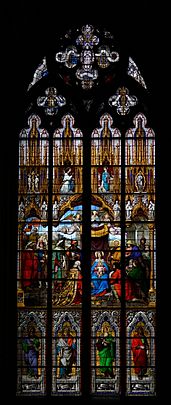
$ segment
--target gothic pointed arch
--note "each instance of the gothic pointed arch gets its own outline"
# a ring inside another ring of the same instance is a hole
[[[157,134],[151,117],[147,81],[131,55],[123,56],[122,48],[118,44],[114,34],[105,29],[87,23],[69,30],[55,40],[52,51],[42,55],[42,60],[36,69],[27,88],[25,113],[19,133],[17,282],[18,349],[17,396],[82,396],[86,395],[105,399],[123,396],[155,396],[156,391],[155,370],[155,357],[156,271],[156,233],[155,218],[156,204],[155,141]]]

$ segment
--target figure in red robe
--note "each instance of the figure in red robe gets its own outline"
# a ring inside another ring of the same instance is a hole
[[[149,346],[148,343],[147,338],[144,334],[144,330],[142,326],[138,326],[135,331],[132,340],[131,344],[131,348],[133,355],[133,359],[135,374],[139,377],[137,378],[141,379],[146,375],[148,363],[148,350]]]
[[[39,263],[38,261],[38,257],[34,250],[32,246],[33,246],[32,242],[29,242],[27,246],[25,251],[23,251],[22,256],[22,272],[23,288],[32,286],[34,281],[37,280],[38,276],[38,267]]]
[[[111,258],[110,261],[110,269],[112,269],[112,270],[109,275],[110,284],[114,293],[115,297],[117,300],[121,298],[121,269],[118,268],[114,262],[113,258]],[[131,301],[135,300],[134,289],[134,287],[132,281],[127,278],[125,280],[125,300],[127,301]]]

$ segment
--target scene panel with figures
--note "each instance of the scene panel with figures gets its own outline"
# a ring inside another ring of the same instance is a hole
[[[57,395],[81,395],[81,371],[80,367],[81,351],[81,314],[79,310],[66,310],[62,309],[57,311],[54,310],[52,314],[52,394]]]
[[[17,268],[18,275],[17,279],[18,285],[18,306],[47,306],[47,290],[48,286],[47,277],[48,253],[48,228],[47,224],[43,222],[37,217],[30,216],[19,228],[18,243],[19,247],[18,254],[18,270]],[[20,292],[21,294],[21,300],[20,297]]]
[[[109,306],[113,305],[120,306],[121,288],[121,232],[120,221],[114,221],[114,214],[112,209],[104,203],[101,197],[93,195],[92,200],[93,204],[91,206],[91,298],[92,306]],[[115,289],[117,283],[118,289]]]
[[[81,267],[82,259],[82,195],[74,194],[70,199],[60,205],[57,216],[55,216],[56,212],[54,208],[56,201],[60,201],[60,195],[54,196],[53,213],[52,240],[52,303],[54,307],[68,306],[73,305],[80,306],[82,301],[82,271]]]
[[[121,135],[118,129],[112,127],[113,121],[112,117],[107,113],[100,116],[100,128],[96,128],[92,133],[91,138],[91,189],[92,193],[91,202],[91,301],[93,307],[100,305],[104,307],[116,305],[120,306],[121,290],[121,227],[120,223],[121,217]],[[116,282],[119,285],[115,288]]]
[[[126,312],[126,339],[127,343],[126,345],[127,367],[127,387],[126,391],[127,395],[134,396],[154,396],[156,393],[156,372],[155,359],[156,355],[155,350],[155,342],[156,344],[155,336],[156,314],[154,310],[132,310]]]
[[[107,310],[92,310],[91,319],[91,329],[92,333],[91,338],[91,367],[92,393],[101,396],[109,394],[118,395],[120,391],[120,311],[105,309]]]
[[[18,312],[17,344],[17,395],[32,395],[42,395],[46,393],[46,335],[47,319],[45,311],[38,310],[34,311],[30,311],[23,309],[19,309]]]
[[[32,114],[28,119],[28,128],[23,129],[20,133],[19,138],[19,167],[18,190],[18,248],[17,271],[17,301],[19,307],[30,306],[42,306],[46,305],[47,299],[47,282],[48,240],[48,184],[49,170],[48,166],[49,162],[49,143],[48,134],[45,129],[40,128],[41,121],[38,115]]]
[[[125,250],[125,261],[126,277],[125,281],[126,297],[127,305],[130,301],[135,305],[137,304],[155,306],[156,302],[156,235],[154,223],[142,221],[141,222],[137,221],[137,222],[130,221],[130,223],[126,225],[127,240]]]
[[[53,185],[52,208],[52,289],[52,302],[54,307],[58,307],[70,305],[80,305],[82,300],[82,274],[81,270],[82,248],[82,179],[83,151],[82,134],[80,130],[74,126],[74,119],[72,115],[66,113],[61,120],[62,127],[54,131],[53,138]]]
[[[126,193],[125,202],[125,213],[127,240],[125,251],[126,281],[126,301],[134,301],[140,303],[154,306],[156,299],[156,242],[155,219],[155,136],[154,131],[146,126],[147,120],[143,114],[139,113],[133,119],[134,127],[129,129],[126,133],[125,144],[125,189]]]

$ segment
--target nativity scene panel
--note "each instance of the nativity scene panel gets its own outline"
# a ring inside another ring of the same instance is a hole
[[[92,197],[91,212],[92,212],[91,217],[91,298],[92,306],[114,306],[112,305],[120,306],[121,288],[121,269],[117,279],[120,289],[119,294],[117,293],[114,285],[115,283],[115,271],[119,269],[121,265],[121,227],[114,220],[114,214],[112,208],[105,204],[102,198],[96,195],[96,198]]]
[[[104,307],[116,305],[120,307],[121,287],[121,220],[121,136],[120,132],[117,128],[113,128],[113,118],[107,113],[100,116],[100,128],[95,128],[91,135],[91,190],[92,194],[91,201],[91,299],[92,307],[104,306]],[[115,287],[115,273],[117,269],[118,293]]]

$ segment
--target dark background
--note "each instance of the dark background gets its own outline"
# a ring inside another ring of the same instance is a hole
[[[2,70],[1,81],[1,144],[1,169],[0,173],[1,195],[1,264],[1,333],[2,375],[0,381],[2,385],[1,391],[8,398],[15,399],[15,372],[16,368],[15,355],[16,311],[15,305],[16,301],[15,281],[16,273],[17,203],[16,196],[17,182],[18,134],[21,128],[21,122],[24,111],[24,105],[25,95],[28,85],[31,81],[35,70],[54,42],[54,38],[71,27],[80,26],[87,23],[100,27],[105,27],[114,33],[114,37],[124,51],[130,55],[139,67],[147,85],[148,91],[152,94],[151,105],[155,121],[153,127],[156,133],[158,147],[157,152],[158,171],[157,186],[157,193],[159,204],[157,213],[158,239],[157,243],[158,249],[158,330],[157,334],[158,354],[158,384],[159,392],[156,400],[160,399],[169,388],[166,369],[167,365],[167,348],[165,344],[170,339],[165,316],[167,309],[169,292],[166,292],[166,275],[169,270],[169,255],[166,249],[166,224],[168,220],[165,205],[168,197],[165,186],[170,176],[169,153],[169,134],[166,130],[166,124],[169,118],[166,112],[168,104],[166,100],[168,91],[169,77],[166,72],[167,60],[167,23],[166,19],[167,11],[164,7],[150,4],[150,1],[134,2],[103,1],[102,3],[90,1],[70,2],[49,1],[45,3],[38,1],[30,2],[18,1],[1,9],[1,26],[2,30],[1,65]],[[137,400],[148,403],[152,399],[146,398]],[[59,398],[53,399],[59,403]],[[136,403],[136,399],[131,401]]]

